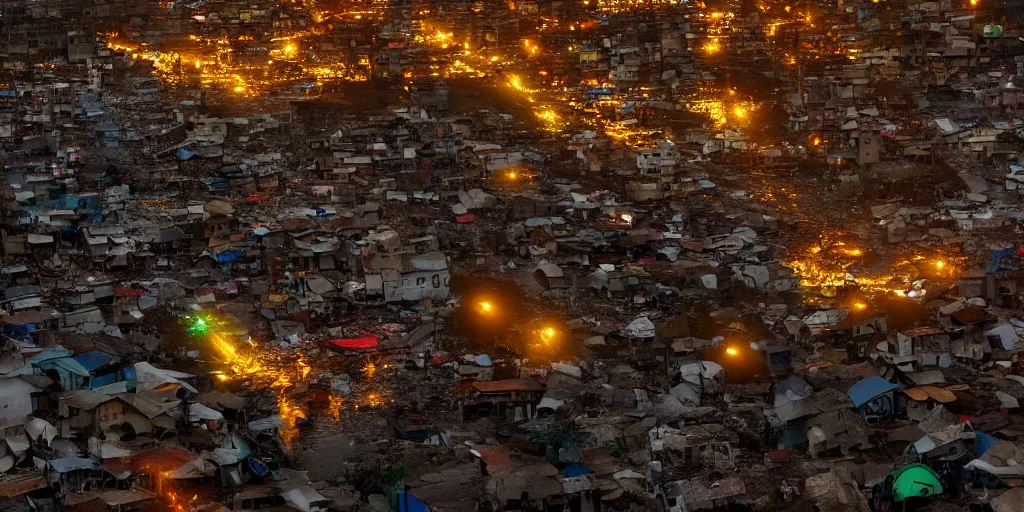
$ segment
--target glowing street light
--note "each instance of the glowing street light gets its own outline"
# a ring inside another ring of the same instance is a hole
[[[732,356],[734,357],[739,355],[739,350],[733,347],[728,347],[725,351],[727,355]]]
[[[489,314],[493,312],[494,311],[494,307],[491,303],[484,301],[479,303],[480,310],[485,313]]]
[[[935,264],[937,268],[941,270],[942,269],[944,268],[944,262],[940,260],[935,263]]]
[[[544,343],[549,344],[555,339],[558,334],[558,331],[552,327],[547,327],[539,330],[539,335],[541,339]]]

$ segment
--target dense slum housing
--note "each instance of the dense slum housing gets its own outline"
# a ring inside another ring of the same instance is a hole
[[[447,511],[756,510],[1021,509],[1021,334],[1024,63],[1019,5],[973,0],[804,4],[593,0],[576,1],[148,2],[13,0],[1,3],[0,100],[2,351],[0,358],[0,510],[346,510]]]

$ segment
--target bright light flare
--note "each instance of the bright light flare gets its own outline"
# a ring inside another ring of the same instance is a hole
[[[867,304],[858,302],[853,305],[855,309],[859,310],[863,310],[867,308]]]
[[[739,350],[733,347],[728,347],[725,351],[727,355],[734,357],[739,355]]]
[[[192,319],[192,323],[187,327],[187,331],[192,334],[197,336],[206,334],[209,330],[209,326],[206,320],[200,317],[195,317],[197,318]]]
[[[495,311],[494,310],[494,306],[490,303],[485,301],[479,303],[479,307],[481,311],[485,313],[490,314]]]
[[[546,327],[539,330],[538,333],[541,340],[546,344],[550,344],[555,340],[558,335],[558,331],[552,327]]]
[[[940,269],[940,270],[944,268],[945,264],[944,261],[943,261],[940,260],[935,263],[936,268]]]
[[[550,109],[544,109],[535,113],[536,117],[540,120],[546,124],[549,129],[553,129],[559,121],[559,117],[557,113]]]

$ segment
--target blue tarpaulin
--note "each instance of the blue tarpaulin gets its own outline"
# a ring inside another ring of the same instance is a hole
[[[89,351],[74,357],[74,359],[90,372],[106,364],[114,359],[114,356],[100,351]]]
[[[590,473],[588,467],[581,465],[570,464],[565,467],[563,471],[563,476],[568,478],[586,475]]]
[[[128,366],[108,374],[93,377],[90,382],[90,388],[94,389],[118,382],[126,382],[126,388],[130,390],[135,388],[137,379],[134,367]]]
[[[899,384],[894,384],[879,376],[874,376],[863,379],[852,386],[847,393],[853,402],[856,408],[887,392],[897,389],[901,389],[906,386]]]
[[[402,491],[397,494],[398,508],[398,512],[429,512],[429,509],[425,503],[417,499],[410,493],[406,491]]]
[[[176,153],[177,158],[180,160],[188,160],[194,157],[198,153],[191,151],[187,150],[183,148],[179,148]]]
[[[986,263],[985,271],[988,274],[994,273],[1000,269],[1003,258],[1009,257],[1015,254],[1018,248],[1014,247],[1000,251],[992,251],[990,257]]]
[[[236,261],[244,255],[243,251],[232,250],[224,251],[217,254],[217,260],[223,263]]]
[[[975,458],[979,458],[997,441],[993,436],[977,431],[975,433]]]
[[[3,335],[18,340],[26,340],[30,339],[30,333],[35,330],[34,325],[30,324],[21,325],[17,324],[3,324]]]

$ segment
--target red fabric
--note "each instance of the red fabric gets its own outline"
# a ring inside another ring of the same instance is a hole
[[[144,290],[140,289],[136,289],[129,286],[115,286],[115,296],[120,297],[140,297],[145,294]]]
[[[367,335],[359,338],[343,338],[328,340],[326,343],[340,348],[353,350],[374,348],[378,345],[379,337],[371,335]]]
[[[471,214],[460,215],[462,216],[457,216],[456,219],[458,223],[469,223],[475,220],[475,214]]]

